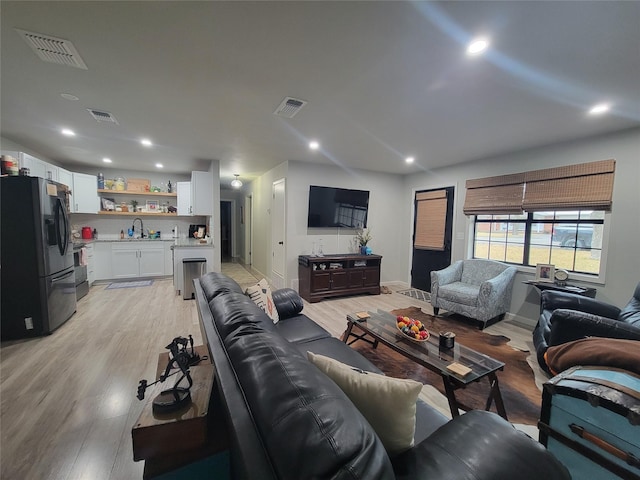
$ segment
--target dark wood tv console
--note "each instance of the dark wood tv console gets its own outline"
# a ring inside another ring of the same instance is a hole
[[[299,271],[299,292],[302,298],[310,302],[317,302],[325,298],[364,293],[380,294],[380,271],[382,256],[376,255],[344,254],[332,254],[321,257],[302,255],[298,257]]]

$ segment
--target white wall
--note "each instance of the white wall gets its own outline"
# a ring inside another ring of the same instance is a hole
[[[211,160],[208,172],[210,174],[213,187],[213,216],[209,217],[209,231],[213,241],[214,251],[214,259],[213,272],[221,272],[220,230],[220,217],[219,213],[220,205],[220,166],[218,160]]]
[[[400,264],[401,254],[397,240],[403,226],[402,219],[398,212],[405,208],[401,193],[403,185],[401,176],[360,170],[346,170],[336,166],[312,164],[290,161],[287,178],[287,208],[286,281],[289,286],[297,286],[298,274],[298,255],[311,253],[313,241],[317,246],[321,239],[324,254],[355,253],[354,230],[335,228],[307,228],[309,186],[314,185],[365,190],[370,192],[367,224],[373,238],[370,243],[373,253],[383,256],[381,274],[381,282],[393,281],[403,276],[404,266]]]
[[[253,226],[254,232],[253,267],[269,279],[271,271],[271,221],[272,183],[281,178],[286,178],[286,274],[285,279],[286,285],[296,288],[298,283],[298,255],[311,253],[312,243],[322,241],[324,254],[354,252],[353,232],[345,229],[307,229],[309,185],[316,185],[358,189],[370,191],[368,224],[373,236],[371,244],[374,253],[383,256],[381,278],[383,282],[396,280],[404,275],[404,266],[400,263],[401,253],[397,240],[402,228],[402,219],[397,212],[403,208],[400,192],[403,187],[402,176],[357,170],[346,170],[336,166],[311,164],[303,162],[292,161],[284,163],[252,182],[245,194],[253,196]]]
[[[464,186],[467,179],[506,174],[614,158],[616,162],[612,212],[609,217],[610,232],[606,263],[606,284],[594,284],[598,291],[596,298],[621,306],[629,300],[636,285],[640,280],[640,256],[636,250],[640,236],[640,135],[640,128],[614,134],[561,144],[444,168],[405,177],[404,186],[403,232],[410,232],[412,223],[412,193],[416,190],[456,185],[452,255],[452,261],[466,258],[469,244],[469,219],[462,213],[465,191]],[[533,278],[532,273],[518,273],[515,283],[510,313],[530,320],[526,323],[533,325],[539,313],[539,296],[531,286],[523,285],[521,281]],[[406,267],[400,280],[409,281],[409,269],[411,254],[410,236],[405,235],[400,262]]]
[[[244,192],[253,197],[253,231],[254,239],[252,255],[252,266],[266,278],[271,279],[272,252],[271,247],[271,217],[272,195],[272,185],[274,181],[287,177],[288,165],[286,162],[277,166],[249,184]]]

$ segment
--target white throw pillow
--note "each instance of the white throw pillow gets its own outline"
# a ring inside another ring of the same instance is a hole
[[[263,279],[257,284],[247,288],[245,293],[250,297],[252,301],[268,315],[275,325],[279,320],[279,316],[272,298],[272,294],[269,285],[265,279]]]
[[[308,359],[335,382],[346,394],[374,429],[389,454],[396,454],[414,446],[414,440],[416,413],[416,402],[423,385],[418,382],[407,379],[399,379],[361,370],[350,366],[328,357],[307,352]]]

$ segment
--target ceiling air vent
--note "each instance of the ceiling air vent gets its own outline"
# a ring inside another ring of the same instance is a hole
[[[101,122],[113,123],[118,125],[118,122],[113,115],[107,112],[89,108],[87,109],[92,116],[96,121]]]
[[[273,114],[288,118],[293,118],[307,102],[303,100],[297,99],[290,97],[286,97],[283,101],[277,108]]]
[[[43,61],[74,67],[87,70],[88,68],[71,42],[67,40],[32,32],[16,29],[16,30],[26,42]]]

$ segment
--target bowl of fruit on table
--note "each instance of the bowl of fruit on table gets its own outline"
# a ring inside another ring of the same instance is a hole
[[[415,341],[422,342],[427,341],[429,337],[429,333],[423,324],[418,320],[412,319],[408,317],[404,316],[397,316],[396,326],[406,337],[410,339]]]

